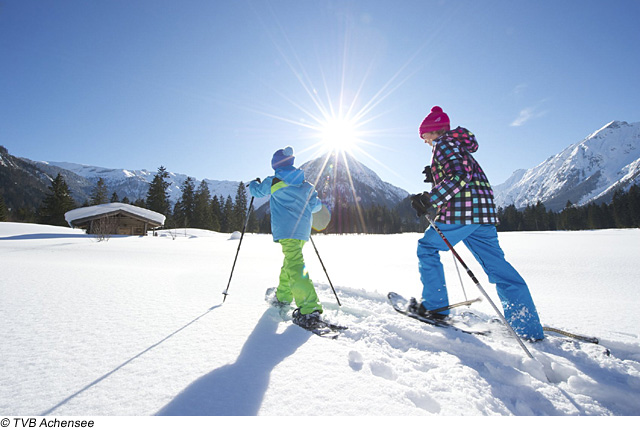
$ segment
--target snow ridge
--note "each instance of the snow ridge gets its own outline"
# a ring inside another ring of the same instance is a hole
[[[627,189],[635,183],[640,183],[640,123],[630,123],[619,121],[613,121],[582,140],[568,147],[558,154],[549,158],[539,165],[526,171],[518,170],[504,183],[494,187],[497,205],[504,207],[513,204],[518,208],[534,205],[539,201],[543,202],[548,209],[557,210],[564,208],[568,200],[574,204],[581,205],[609,198],[616,189]]]

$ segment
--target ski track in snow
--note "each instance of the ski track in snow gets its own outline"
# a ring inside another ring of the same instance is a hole
[[[633,411],[635,399],[625,401],[624,394],[628,388],[630,371],[638,376],[638,362],[625,363],[622,359],[606,355],[607,347],[550,335],[544,342],[526,345],[537,361],[529,360],[500,322],[483,324],[474,328],[489,328],[493,333],[489,336],[471,335],[444,328],[437,328],[409,320],[393,311],[383,295],[374,295],[361,291],[342,288],[339,293],[343,307],[332,306],[327,314],[351,328],[342,337],[342,342],[356,347],[349,354],[351,366],[359,371],[368,371],[379,378],[395,382],[398,386],[406,388],[403,395],[417,407],[431,413],[457,414],[456,410],[447,410],[438,399],[446,399],[452,394],[459,396],[461,392],[451,389],[450,382],[461,383],[471,378],[499,384],[482,384],[473,390],[464,390],[471,404],[475,402],[490,407],[485,412],[491,414],[539,415],[606,414],[623,406],[616,403],[623,401],[628,409]],[[579,400],[589,388],[597,390],[598,385],[607,387],[596,403],[588,405]],[[319,291],[325,290],[324,297],[332,294],[328,285],[316,285]],[[485,321],[491,321],[492,315],[483,315]],[[565,385],[577,391],[571,395]],[[553,396],[554,402],[548,402],[546,396]],[[608,405],[606,409],[597,403]],[[420,388],[423,383],[428,389]]]
[[[452,311],[475,327],[492,329],[492,336],[476,336],[427,325],[398,314],[387,302],[386,293],[392,289],[406,296],[419,294],[414,234],[383,236],[318,236],[315,240],[343,306],[339,306],[311,247],[305,247],[305,259],[325,309],[324,319],[350,327],[336,340],[322,339],[296,326],[264,301],[265,290],[277,281],[282,255],[268,235],[246,235],[225,304],[221,299],[238,244],[237,236],[191,230],[159,237],[114,237],[104,243],[75,230],[45,226],[0,223],[0,252],[2,259],[0,322],[3,350],[0,365],[0,416],[15,415],[391,415],[640,415],[640,345],[636,313],[624,311],[637,305],[637,291],[631,286],[639,273],[628,250],[638,246],[639,230],[500,235],[508,257],[529,281],[544,324],[600,338],[601,345],[580,342],[551,334],[542,342],[526,345],[536,359],[529,359],[484,302],[467,308]],[[443,259],[453,302],[459,294],[450,256]],[[619,309],[618,321],[597,319],[598,309]],[[560,256],[571,257],[564,265],[566,277],[549,269]],[[619,287],[599,296],[604,276]],[[592,249],[616,249],[591,261]],[[562,313],[553,306],[563,299]],[[579,268],[582,277],[570,285]],[[480,279],[488,291],[494,287]]]

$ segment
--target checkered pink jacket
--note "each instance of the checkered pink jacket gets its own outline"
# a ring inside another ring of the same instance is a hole
[[[479,145],[474,135],[465,128],[459,127],[446,133],[434,142],[431,170],[434,181],[434,185],[431,191],[431,200],[433,204],[439,207],[439,214],[436,221],[447,224],[498,224],[497,212],[495,207],[493,191],[489,182],[481,167],[471,154],[477,151]]]

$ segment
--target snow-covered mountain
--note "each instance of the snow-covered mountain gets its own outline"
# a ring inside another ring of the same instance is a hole
[[[506,182],[494,186],[497,206],[505,207],[514,204],[518,209],[542,201],[548,210],[558,211],[563,209],[569,201],[580,206],[592,202],[609,202],[614,192],[619,189],[626,190],[632,185],[640,183],[640,123],[613,121],[597,131],[533,168],[517,170]],[[116,192],[120,199],[126,197],[131,201],[145,198],[150,183],[156,172],[145,170],[114,169],[63,162],[38,162],[12,156],[3,148],[0,166],[0,179],[8,184],[33,182],[34,193],[44,194],[49,183],[58,173],[62,173],[76,201],[80,203],[87,201],[98,179],[103,178],[110,193]],[[377,174],[347,153],[331,153],[309,161],[301,166],[310,182],[314,183],[323,201],[331,208],[352,205],[357,202],[361,207],[368,207],[374,204],[394,208],[408,196],[408,192],[381,180]],[[212,195],[235,197],[239,181],[206,180]],[[175,204],[181,194],[181,188],[188,176],[180,173],[170,173],[169,199]],[[264,203],[264,199],[255,203],[257,208]],[[19,173],[21,180],[14,180]]]
[[[375,204],[391,208],[395,207],[410,194],[402,189],[384,181],[372,170],[347,153],[346,152],[325,154],[300,166],[305,173],[306,179],[315,185],[322,200],[331,208],[341,205],[352,205],[356,203],[363,207],[369,207]]]
[[[331,208],[338,206],[352,206],[356,202],[362,207],[369,207],[375,204],[393,208],[408,196],[408,192],[381,180],[377,174],[350,155],[333,153],[311,160],[300,166],[309,181],[315,184],[322,200]],[[50,182],[60,172],[71,190],[73,198],[80,204],[88,200],[98,180],[102,178],[110,194],[115,192],[120,199],[126,197],[132,202],[146,197],[149,186],[157,172],[150,171],[100,167],[66,162],[45,162],[10,156],[7,151],[5,159],[19,162],[23,170],[28,170],[28,175],[40,182],[40,193],[44,193]],[[240,181],[204,179],[212,195],[235,198]],[[170,185],[168,189],[170,200],[174,204],[181,196],[181,188],[189,176],[181,173],[168,172]],[[269,200],[265,198],[254,201],[255,207],[259,207]],[[201,180],[194,178],[197,187]]]
[[[150,184],[157,172],[153,172],[146,170],[135,170],[108,168],[64,162],[38,162],[30,161],[44,171],[50,171],[54,178],[58,171],[71,172],[76,176],[86,180],[82,188],[88,197],[100,177],[101,177],[110,193],[116,192],[120,199],[126,196],[129,200],[133,201],[146,198],[147,193]],[[235,197],[239,183],[238,181],[215,180],[204,179],[213,195],[226,197],[228,196]],[[189,175],[169,172],[169,176],[167,180],[170,184],[168,191],[170,200],[173,204],[181,197],[181,188]],[[79,199],[73,195],[79,203],[85,199]],[[196,180],[196,188],[201,180]]]
[[[619,121],[614,121],[533,168],[526,170],[518,170],[505,182],[494,187],[497,205],[504,207],[514,204],[518,208],[534,205],[540,200],[549,210],[559,211],[563,209],[569,201],[578,205],[584,205],[593,202],[608,202],[617,189],[627,190],[631,185],[640,183],[640,123],[630,123]]]
[[[360,205],[366,207],[376,203],[393,208],[409,194],[405,191],[381,180],[377,174],[348,154],[342,155],[331,154],[309,161],[301,166],[308,180],[316,185],[323,201],[333,208],[338,201],[342,204],[352,204],[357,200]],[[103,179],[110,193],[115,191],[120,198],[127,196],[131,201],[145,197],[150,183],[156,173],[145,170],[114,169],[63,162],[48,162],[47,165],[68,171],[95,184],[99,177]],[[233,181],[204,179],[213,195],[235,198],[239,182]],[[189,175],[169,172],[170,177],[166,180],[171,183],[168,189],[171,202],[176,202],[181,196],[181,188]],[[256,206],[263,204],[267,200],[261,199]],[[45,164],[40,161],[35,164]]]

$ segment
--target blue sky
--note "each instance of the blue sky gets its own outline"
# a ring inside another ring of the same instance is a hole
[[[330,117],[350,120],[358,142],[353,154],[387,181],[414,193],[424,189],[422,167],[429,162],[430,150],[418,137],[418,126],[433,105],[440,105],[450,116],[452,125],[463,125],[475,133],[481,145],[477,157],[493,184],[504,182],[515,169],[533,167],[613,120],[640,122],[640,29],[640,1],[557,1],[305,0],[170,1],[164,0],[7,0],[0,2],[0,143],[14,155],[45,161],[66,161],[112,168],[156,170],[159,166],[200,179],[248,180],[269,175],[271,154],[280,147],[294,146],[298,165],[322,153],[322,126]]]

